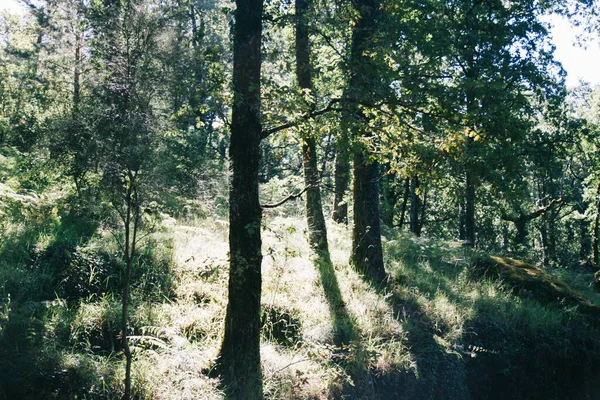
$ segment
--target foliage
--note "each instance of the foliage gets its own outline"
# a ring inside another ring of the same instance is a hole
[[[384,223],[382,235],[388,284],[373,288],[346,264],[352,249],[347,226],[327,224],[330,257],[312,257],[306,242],[303,195],[276,208],[262,209],[263,258],[261,351],[265,397],[287,399],[351,397],[476,398],[544,396],[550,398],[581,397],[598,364],[597,324],[588,318],[600,304],[592,285],[600,256],[600,88],[584,84],[566,91],[563,71],[554,58],[544,14],[556,9],[597,33],[596,7],[588,2],[386,0],[379,2],[368,46],[352,58],[356,23],[369,12],[358,3],[313,0],[307,12],[312,88],[299,89],[294,63],[294,5],[289,0],[264,2],[261,91],[260,204],[271,205],[302,191],[303,139],[314,140],[326,216],[336,181],[333,159],[340,150],[352,151],[384,166],[369,183],[379,182]],[[129,315],[125,320],[133,357],[132,396],[140,398],[223,398],[222,387],[208,372],[219,349],[227,301],[229,161],[227,157],[232,106],[233,4],[227,0],[28,0],[23,15],[0,14],[0,393],[7,398],[116,398],[125,395],[120,295],[130,282]],[[477,237],[474,250],[464,249],[466,208],[471,204]],[[410,208],[417,210],[421,225],[420,238],[405,232]],[[353,211],[352,194],[344,199]]]

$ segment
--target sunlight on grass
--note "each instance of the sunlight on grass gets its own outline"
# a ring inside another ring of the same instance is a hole
[[[312,255],[307,244],[307,228],[304,218],[279,212],[266,213],[263,224],[263,332],[261,350],[266,398],[275,399],[372,398],[376,393],[393,393],[403,387],[403,395],[430,392],[442,382],[450,382],[447,391],[459,399],[465,392],[470,365],[489,368],[502,360],[518,359],[525,350],[534,360],[554,345],[552,354],[573,358],[572,342],[557,337],[573,337],[571,326],[585,326],[577,307],[543,304],[526,292],[516,290],[501,280],[472,275],[473,254],[459,244],[388,233],[385,242],[386,266],[391,281],[383,288],[374,288],[348,265],[351,230],[345,225],[328,223],[331,264]],[[0,250],[6,255],[0,263],[0,277],[5,283],[0,300],[0,336],[8,349],[26,345],[38,350],[40,371],[47,371],[48,388],[67,379],[86,389],[79,396],[119,397],[122,393],[123,359],[120,350],[120,300],[117,294],[121,267],[115,235],[101,227],[90,226],[85,237],[55,210],[42,207],[40,212],[29,216],[36,224],[3,222],[2,229],[13,242],[0,242]],[[218,380],[205,375],[219,352],[227,299],[228,265],[228,228],[226,219],[186,216],[177,219],[165,216],[162,227],[146,238],[141,249],[132,294],[129,336],[134,356],[133,371],[135,394],[146,399],[183,398],[222,399]],[[57,261],[73,269],[71,274],[82,274],[81,279],[62,275],[59,288],[74,284],[85,297],[64,300],[55,293],[43,301],[23,301],[56,285],[50,266]],[[550,270],[585,293],[585,282],[579,275]],[[578,334],[583,342],[596,330],[579,328]],[[596,302],[599,296],[590,290],[586,297]],[[299,204],[288,206],[295,214]],[[34,280],[30,268],[37,268]]]

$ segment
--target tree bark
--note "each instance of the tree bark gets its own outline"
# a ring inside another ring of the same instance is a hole
[[[464,199],[461,192],[459,197],[458,210],[458,236],[460,241],[465,241],[466,239],[465,220],[465,212]]]
[[[549,266],[550,262],[549,251],[549,242],[547,226],[545,218],[541,221],[540,229],[541,241],[543,252],[543,264],[545,267]]]
[[[596,266],[600,260],[599,248],[600,236],[600,184],[597,189],[595,201],[595,213],[593,229],[592,249],[593,255],[593,261]]]
[[[380,182],[381,184],[381,196],[380,211],[382,223],[389,227],[393,227],[396,207],[398,201],[399,195],[395,186],[397,176],[393,173],[389,173],[389,165],[384,168],[385,173]]]
[[[562,198],[552,199],[548,204],[530,213],[525,213],[521,210],[518,211],[518,214],[511,216],[503,212],[501,216],[502,220],[513,222],[517,231],[514,244],[517,249],[519,249],[526,246],[528,233],[527,230],[527,226],[529,222],[539,217],[544,215],[556,205],[562,203]],[[547,236],[545,232],[543,237]]]
[[[369,149],[364,145],[357,143],[354,147],[353,161],[354,183],[353,187],[354,203],[353,249],[350,263],[360,272],[373,282],[381,283],[385,278],[381,238],[379,202],[379,163],[369,158]],[[359,0],[354,2],[356,8],[359,14],[352,31],[352,42],[350,58],[350,78],[348,90],[349,96],[357,98],[373,91],[372,85],[377,79],[373,75],[376,71],[365,52],[372,48],[375,37],[376,15],[379,9],[379,0]],[[354,136],[368,138],[372,136],[365,123],[368,118],[355,106],[353,112],[356,119],[353,123]]]
[[[131,397],[131,378],[132,356],[127,337],[128,329],[128,306],[132,265],[136,254],[137,235],[139,223],[139,205],[137,191],[136,173],[128,169],[128,175],[125,199],[125,212],[123,221],[125,231],[124,258],[126,266],[122,302],[121,340],[126,361],[126,374],[124,384],[125,386],[123,400],[129,400]]]
[[[411,200],[410,213],[410,232],[416,235],[416,236],[420,236],[420,225],[419,218],[421,203],[420,197],[418,195],[417,191],[419,187],[419,181],[418,176],[414,175],[411,179],[410,188],[410,196]]]
[[[379,164],[373,161],[369,161],[363,152],[357,151],[354,155],[354,183],[353,187],[354,201],[354,219],[351,264],[361,273],[373,281],[378,283],[384,281],[385,273],[381,240],[381,233],[378,196],[379,192],[378,176]]]
[[[400,215],[399,223],[398,225],[401,230],[404,225],[406,212],[408,200],[410,192],[410,178],[406,177],[404,181],[403,198]]]
[[[427,193],[426,188],[427,187],[423,188],[423,197],[421,205],[421,212],[418,229],[419,235],[422,233],[423,226],[426,219],[427,205]]]
[[[258,180],[261,132],[260,113],[261,33],[263,0],[236,0],[235,23],[233,43],[234,57],[233,82],[233,100],[231,130],[231,142],[229,151],[232,173],[230,193],[229,239],[230,247],[230,267],[228,293],[228,303],[225,320],[224,336],[218,361],[218,369],[221,373],[227,396],[233,399],[263,399],[262,374],[260,362],[260,313],[261,291],[261,210],[259,200]]]
[[[470,247],[474,247],[476,238],[475,229],[475,180],[474,173],[467,168],[465,176],[465,237],[466,245]]]
[[[325,220],[323,213],[320,186],[320,179],[316,147],[316,140],[309,133],[303,132],[302,136],[303,140],[302,150],[304,178],[307,189],[305,205],[309,235],[309,243],[312,250],[320,257],[328,257],[329,253]],[[310,0],[296,0],[296,74],[299,87],[312,92],[312,74],[310,60],[310,47],[308,19],[307,15],[310,8]]]
[[[82,59],[81,52],[83,45],[83,35],[79,28],[80,27],[75,27],[75,56],[73,74],[73,102],[72,111],[73,119],[77,119],[79,111],[80,105],[80,80]]]
[[[334,175],[334,200],[332,218],[335,222],[340,223],[348,224],[348,206],[344,199],[349,187],[350,177],[350,154],[348,150],[348,141],[345,132],[342,132],[336,143],[336,151]]]

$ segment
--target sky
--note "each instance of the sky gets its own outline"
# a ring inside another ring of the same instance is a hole
[[[571,87],[576,85],[580,78],[593,84],[600,84],[600,44],[599,35],[593,36],[584,49],[576,44],[578,34],[581,34],[584,30],[571,27],[567,19],[556,15],[549,17],[550,22],[553,26],[552,30],[553,42],[556,47],[555,58],[562,63],[563,67],[567,72],[567,86]]]
[[[600,35],[597,35],[587,43],[586,48],[576,45],[577,35],[581,33],[581,29],[573,28],[565,18],[555,15],[548,18],[553,27],[551,32],[553,37],[553,41],[556,47],[555,57],[563,66],[567,73],[567,86],[571,87],[576,86],[579,80],[582,79],[593,84],[600,84]],[[18,0],[0,0],[0,10],[8,10],[12,12],[18,12],[23,10],[22,6],[18,3]]]

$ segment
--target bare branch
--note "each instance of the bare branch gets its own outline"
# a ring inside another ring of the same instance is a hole
[[[263,209],[268,208],[275,208],[280,206],[291,200],[293,200],[299,197],[306,192],[309,188],[314,187],[316,186],[314,185],[309,185],[299,192],[295,194],[292,193],[282,200],[276,203],[271,204],[267,204],[261,205],[262,210]]]
[[[545,206],[541,207],[534,211],[530,213],[526,214],[521,213],[516,216],[511,216],[504,212],[502,212],[501,219],[512,222],[516,223],[520,221],[529,221],[535,219],[544,214],[552,208],[556,204],[560,205],[565,200],[561,197],[552,200]]]
[[[296,120],[288,122],[278,126],[273,127],[269,129],[265,130],[261,133],[261,139],[264,139],[273,134],[283,130],[291,128],[296,126],[302,122],[314,117],[319,116],[331,111],[342,111],[342,109],[336,108],[333,106],[341,101],[341,99],[331,99],[328,104],[324,108],[307,113],[300,118]]]

